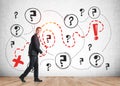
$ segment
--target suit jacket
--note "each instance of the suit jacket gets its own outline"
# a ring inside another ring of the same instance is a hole
[[[38,53],[42,53],[42,49],[41,51],[40,46],[39,37],[38,39],[37,34],[34,34],[31,39],[31,42],[29,46],[29,50],[28,54],[31,56],[38,56]]]

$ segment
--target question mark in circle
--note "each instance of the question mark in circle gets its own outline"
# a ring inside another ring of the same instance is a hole
[[[94,58],[96,60],[95,63],[96,67],[98,65],[98,61],[99,61],[101,57],[99,55],[95,55]]]
[[[71,37],[70,35],[66,35],[67,41],[68,44],[69,40]]]
[[[17,11],[16,11],[14,12],[15,18],[16,20],[18,13]]]
[[[49,69],[51,66],[51,64],[49,63],[46,64],[47,68],[47,71],[49,71]]]
[[[16,31],[16,35],[18,35],[18,30],[19,32],[20,28],[19,26],[15,26],[14,28]]]
[[[64,58],[62,59],[60,59],[61,67],[63,67],[63,61],[66,61],[67,60],[66,55],[61,55],[59,56]]]
[[[72,24],[73,19],[74,21],[74,17],[72,16],[69,17],[70,23],[70,27]]]
[[[92,44],[88,44],[89,50],[90,52],[92,45]]]
[[[85,11],[85,9],[83,8],[80,9],[81,15],[82,17],[83,15],[83,14]]]

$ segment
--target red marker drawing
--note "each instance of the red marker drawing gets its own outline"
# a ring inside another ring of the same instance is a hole
[[[94,36],[94,40],[98,40],[98,24],[96,23],[97,24],[93,24],[93,28],[94,34],[95,38]]]
[[[19,55],[17,59],[14,59],[11,61],[15,62],[14,67],[17,67],[19,63],[20,64],[24,64],[24,62],[19,59],[21,59],[21,55]]]

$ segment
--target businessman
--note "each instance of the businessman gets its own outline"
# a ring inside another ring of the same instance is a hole
[[[42,54],[42,50],[40,49],[39,36],[41,31],[41,27],[37,27],[36,30],[35,34],[31,37],[31,42],[29,46],[29,52],[28,52],[30,60],[30,64],[29,65],[22,75],[19,77],[22,82],[26,82],[24,79],[28,74],[31,70],[32,69],[34,68],[34,81],[37,82],[41,82],[43,81],[39,79],[38,76],[38,53]]]

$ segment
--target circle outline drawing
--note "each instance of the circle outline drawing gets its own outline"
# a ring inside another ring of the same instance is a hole
[[[15,37],[20,37],[22,34],[24,30],[22,26],[18,24],[13,24],[10,28],[10,33]],[[13,34],[12,31],[12,30],[14,26],[19,26],[22,30],[21,34],[17,35],[19,36]]]
[[[25,13],[24,15],[26,20],[31,24],[38,24],[41,20],[41,12],[36,8],[28,8]],[[40,15],[40,17],[39,21],[38,21],[34,23],[30,22],[26,17],[27,10],[28,12],[30,9],[34,9],[38,11]]]
[[[98,68],[102,66],[104,62],[104,58],[101,54],[97,53],[92,53],[89,58],[89,61],[92,66],[96,68]],[[95,54],[101,56],[101,57],[103,60],[103,62],[99,65],[97,66],[93,65],[91,61],[90,61],[92,56],[95,55]]]
[[[70,66],[71,62],[71,60],[70,55],[66,52],[60,52],[62,53],[58,53],[55,57],[55,64],[56,64],[58,68],[62,69],[66,69]],[[69,61],[70,59],[69,65],[63,68],[58,65],[56,61],[56,59],[59,54],[65,54],[69,56]]]
[[[101,12],[99,8],[97,6],[93,6],[89,8],[91,9],[88,10],[88,14],[90,18],[95,19],[96,19],[100,16]],[[92,8],[97,8],[99,11],[99,15],[97,17],[93,17],[89,15],[91,14],[89,13]]]
[[[77,16],[74,14],[69,14],[65,16],[64,19],[64,23],[66,27],[71,28],[71,29],[76,27],[77,26],[79,21]],[[65,20],[66,22],[66,18],[69,16],[73,16],[76,17],[77,21],[77,22],[74,26],[70,27],[71,26],[66,25]]]

